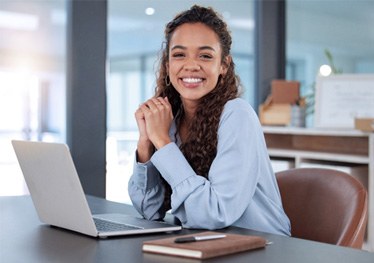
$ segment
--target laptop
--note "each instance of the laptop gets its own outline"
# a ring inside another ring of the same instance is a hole
[[[174,231],[181,230],[181,226],[171,224],[159,221],[152,221],[134,216],[122,214],[98,214],[92,215],[71,156],[68,145],[60,143],[51,143],[13,140],[12,144],[22,171],[33,202],[40,220],[44,223],[95,237],[104,237],[150,233]]]

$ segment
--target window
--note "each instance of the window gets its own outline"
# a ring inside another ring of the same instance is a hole
[[[28,193],[22,174],[11,145],[11,139],[54,141],[65,141],[65,135],[65,15],[65,0],[43,1],[20,1],[2,0],[0,8],[0,33],[1,37],[0,46],[0,146],[0,195],[22,195]]]
[[[344,73],[374,73],[374,18],[373,14],[374,6],[374,1],[368,0],[323,1],[319,0],[311,1],[287,0],[287,79],[300,80],[303,94],[310,93],[314,86],[315,79],[319,72],[321,66],[325,64],[330,64],[326,55],[326,51],[332,55],[334,64],[336,68]],[[306,124],[311,127],[314,123],[311,115]]]

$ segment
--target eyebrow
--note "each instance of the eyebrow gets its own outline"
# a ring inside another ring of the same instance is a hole
[[[197,49],[202,50],[207,50],[205,49],[211,50],[215,52],[216,50],[210,46],[202,46]],[[171,49],[171,50],[178,49],[186,50],[187,48],[187,47],[180,45],[175,45],[177,46],[173,46]]]

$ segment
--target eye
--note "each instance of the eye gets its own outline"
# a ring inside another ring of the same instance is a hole
[[[214,57],[210,54],[201,54],[200,57],[201,58],[205,60],[210,60]]]
[[[183,58],[185,56],[184,53],[180,52],[175,52],[177,53],[173,53],[172,56],[174,58]]]

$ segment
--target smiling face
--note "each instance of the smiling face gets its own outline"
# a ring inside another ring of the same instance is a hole
[[[189,105],[197,105],[200,99],[211,91],[216,87],[219,75],[225,73],[225,67],[221,60],[222,52],[218,37],[215,32],[205,25],[201,23],[186,23],[177,28],[173,33],[170,41],[169,50],[169,58],[167,67],[170,80],[174,87],[178,92],[185,107]]]

